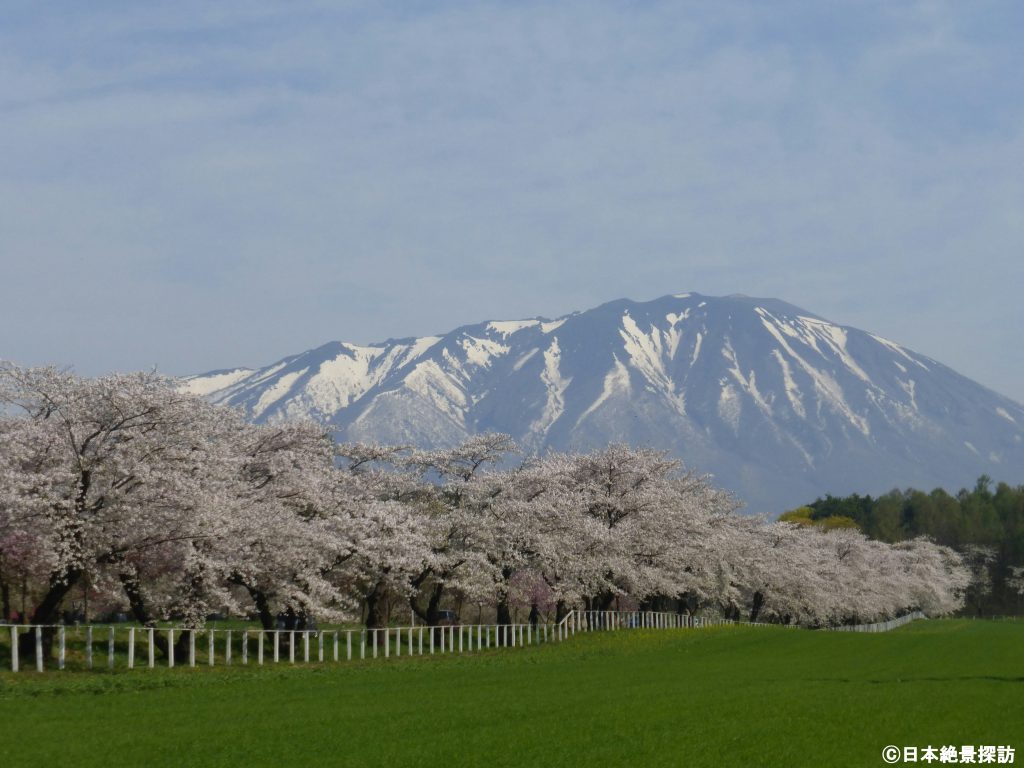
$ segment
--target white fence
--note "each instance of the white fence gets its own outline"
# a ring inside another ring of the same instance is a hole
[[[851,632],[885,632],[905,625],[915,620],[926,619],[926,615],[920,611],[914,611],[906,615],[883,622],[866,624],[839,626],[830,628],[832,631]]]
[[[84,666],[91,670],[102,664],[105,655],[106,667],[113,670],[118,659],[129,669],[157,666],[158,644],[163,644],[166,650],[161,664],[168,667],[224,664],[307,663],[411,655],[461,653],[501,646],[516,647],[564,639],[570,633],[565,623],[557,624],[470,625],[399,627],[356,630],[299,630],[150,628],[47,625],[0,625],[0,632],[9,633],[11,649],[10,669],[17,673],[21,665],[19,646],[25,635],[34,636],[34,663],[38,672],[45,669],[44,629],[53,631],[56,654],[55,669],[62,670],[67,666],[69,638],[81,641],[84,652]],[[186,637],[184,652],[177,644]],[[127,654],[115,653],[119,646],[126,649]]]
[[[282,663],[340,662],[358,659],[473,652],[496,647],[512,648],[562,641],[579,632],[614,631],[637,628],[662,629],[695,628],[730,625],[798,627],[794,625],[752,624],[731,620],[663,612],[625,611],[572,611],[556,624],[415,626],[344,630],[297,630],[150,628],[105,626],[25,625],[0,625],[0,632],[9,637],[11,650],[10,670],[17,673],[21,666],[19,643],[27,635],[34,638],[32,660],[37,671],[45,670],[44,630],[51,630],[56,648],[55,669],[64,671],[68,662],[69,637],[82,645],[82,663],[88,670],[103,665],[112,670],[119,663],[129,669],[157,667],[157,646],[162,643],[166,650],[161,666],[180,666]],[[917,612],[880,624],[836,627],[837,631],[881,632],[925,616]],[[126,653],[115,653],[120,642]],[[176,646],[185,638],[183,651]]]

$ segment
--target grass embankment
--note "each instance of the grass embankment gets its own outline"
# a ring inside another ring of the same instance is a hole
[[[149,670],[71,674],[25,672],[0,676],[0,766],[45,765],[236,766],[628,766],[879,766],[884,745],[1007,744],[1024,749],[1024,624],[962,621],[921,622],[887,634],[857,635],[764,628],[728,628],[650,632],[637,630],[579,636],[560,645],[439,657],[407,658],[292,668],[282,667]]]

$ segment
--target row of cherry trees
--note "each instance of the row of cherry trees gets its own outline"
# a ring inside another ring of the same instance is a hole
[[[84,583],[129,607],[136,620],[148,622],[174,615],[195,626],[212,610],[258,615],[268,629],[279,612],[337,620],[363,615],[369,627],[384,624],[388,607],[399,601],[431,624],[452,600],[493,606],[501,623],[510,621],[514,605],[540,605],[562,614],[572,605],[606,609],[623,597],[650,605],[668,602],[689,610],[709,605],[735,617],[819,625],[882,619],[914,608],[941,615],[959,608],[967,575],[956,553],[922,538],[889,546],[848,530],[823,532],[736,514],[737,504],[729,495],[657,451],[615,445],[589,454],[559,453],[521,459],[510,437],[492,434],[478,436],[453,449],[431,451],[372,445],[335,445],[324,428],[308,423],[254,425],[233,410],[213,405],[150,373],[84,378],[57,369],[0,367],[0,581],[32,584],[34,623],[55,624],[72,591]]]

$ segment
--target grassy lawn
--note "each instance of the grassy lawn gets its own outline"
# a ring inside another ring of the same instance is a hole
[[[565,644],[466,655],[289,667],[190,669],[0,675],[0,766],[45,765],[104,766],[549,766],[879,766],[884,745],[1008,744],[1018,748],[1018,762],[1024,761],[1024,622],[931,621],[884,634],[861,635],[760,628],[658,631],[634,630],[578,636]]]

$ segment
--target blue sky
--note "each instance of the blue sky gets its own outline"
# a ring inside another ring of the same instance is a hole
[[[171,374],[264,363],[333,339],[363,342],[439,332],[482,319],[558,315],[624,296],[640,300],[683,291],[780,297],[831,319],[890,337],[1024,402],[1024,52],[1024,6],[1017,2],[701,3],[607,2],[265,3],[44,3],[6,1],[0,13],[0,356],[27,364],[64,363],[85,374],[157,366]]]

